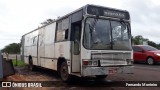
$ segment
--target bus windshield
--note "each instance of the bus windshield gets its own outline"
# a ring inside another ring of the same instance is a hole
[[[85,24],[84,35],[83,44],[85,48],[95,50],[101,49],[100,50],[106,49],[109,50],[113,49],[114,50],[131,50],[131,41],[129,30],[127,25],[128,25],[127,23],[119,21],[114,21],[102,19],[91,18],[87,18]]]

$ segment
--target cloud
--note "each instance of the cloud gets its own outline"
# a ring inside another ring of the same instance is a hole
[[[141,35],[148,39],[153,41],[157,43],[160,43],[159,37],[160,29],[159,31],[160,26],[159,28],[160,18],[159,19],[160,11],[160,5],[156,5],[150,0],[129,0],[128,2],[127,0],[125,4],[124,2],[124,4],[126,8],[130,13],[131,17],[132,31],[132,33],[135,37],[137,35]]]
[[[4,2],[0,1],[0,14],[1,12],[0,16],[5,16],[7,12],[7,8]]]
[[[156,3],[159,1],[153,0],[120,0],[122,1],[116,0],[68,0],[19,0],[1,0],[0,3],[0,40],[3,42],[0,42],[0,48],[3,48],[4,46],[13,42],[17,42],[17,44],[20,40],[22,35],[35,29],[40,25],[40,23],[44,21],[49,18],[54,19],[58,17],[59,16],[63,16],[87,4],[94,4],[109,7],[122,9],[127,10],[130,12],[131,16],[132,34],[135,36],[136,35],[143,35],[144,37],[149,39],[158,43],[160,43],[159,39],[159,35],[160,31],[159,29],[160,17],[159,19],[160,11],[160,4]]]

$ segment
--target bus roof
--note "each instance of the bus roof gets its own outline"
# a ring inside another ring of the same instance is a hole
[[[113,10],[114,12],[110,12],[110,14],[114,15],[113,14],[116,10],[117,11],[127,13],[129,15],[129,12],[127,10],[123,10],[114,8],[107,7],[96,5],[90,4],[88,4],[78,9],[73,11],[73,12],[67,14],[59,18],[58,18],[52,22],[50,23],[37,28],[37,29],[31,31],[23,35],[24,36],[37,30],[44,27],[56,22],[61,20],[81,10],[82,10],[83,16],[85,14],[89,14],[94,15],[95,12],[90,12],[90,14],[88,10],[87,12],[87,8],[92,7],[96,8],[94,7],[99,8],[103,8],[105,11],[105,9],[109,10]],[[100,14],[98,15],[103,15],[101,14]],[[128,20],[129,18],[129,17],[128,15]],[[100,13],[102,13],[101,11]],[[100,11],[100,10],[99,9],[99,11]],[[104,12],[103,11],[103,13],[104,13]],[[117,15],[117,14],[116,13],[116,15]]]

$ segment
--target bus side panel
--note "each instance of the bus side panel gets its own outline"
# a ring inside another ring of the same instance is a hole
[[[31,54],[33,62],[34,65],[38,65],[37,58],[37,46],[32,46],[32,50],[31,48],[32,54]]]
[[[31,53],[31,34],[27,34],[26,36],[25,34],[25,38],[24,49],[24,54],[25,58],[24,61],[27,65],[28,63],[28,57]]]
[[[55,63],[56,63],[56,61],[54,57],[55,57],[54,54],[55,54],[54,51],[54,43],[55,35],[56,23],[52,23],[54,24],[51,24],[45,27],[45,35],[44,36],[45,40],[44,44],[45,42],[45,58],[44,67],[51,69],[56,70],[57,67]]]
[[[28,54],[27,50],[28,52],[28,47],[26,45],[24,48],[24,61],[27,65],[28,63],[28,55],[27,52]]]
[[[20,50],[22,50],[20,52],[21,56],[21,60],[24,61],[24,57],[25,59],[24,54],[24,43],[25,39],[24,36],[22,36],[21,41],[21,46]]]
[[[71,57],[71,53],[70,49],[71,41],[62,41],[64,42],[59,42],[55,43],[55,58],[64,57],[67,61],[69,68],[68,66],[69,70],[68,68],[70,74],[70,67]]]
[[[38,56],[37,58],[37,45],[38,35],[38,31],[34,31],[33,33],[32,31],[32,40],[31,38],[32,41],[31,46],[32,46],[31,50],[31,54],[33,62],[34,65],[38,65],[38,61],[37,60]]]
[[[44,27],[40,29],[39,30],[39,39],[38,44],[39,42],[38,49],[38,65],[44,67],[45,57],[45,42],[44,44],[45,40],[44,36],[45,34],[45,27]]]
[[[33,32],[24,36],[24,59],[25,63],[29,64],[28,63],[28,56],[31,55],[32,56],[33,64],[36,65],[37,65],[37,42],[38,36],[37,38],[38,34],[38,31],[34,31],[36,32]]]

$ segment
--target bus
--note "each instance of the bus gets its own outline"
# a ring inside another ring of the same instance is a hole
[[[35,66],[39,66],[57,71],[60,75],[61,79],[64,81],[70,81],[72,74],[80,77],[84,77],[89,76],[94,77],[98,79],[102,79],[106,78],[109,74],[118,74],[116,73],[127,74],[132,73],[133,55],[131,44],[131,33],[130,16],[128,11],[95,5],[88,4],[64,16],[57,19],[53,22],[46,25],[40,27],[30,32],[23,35],[21,41],[21,52],[22,60],[29,65],[32,70]]]

